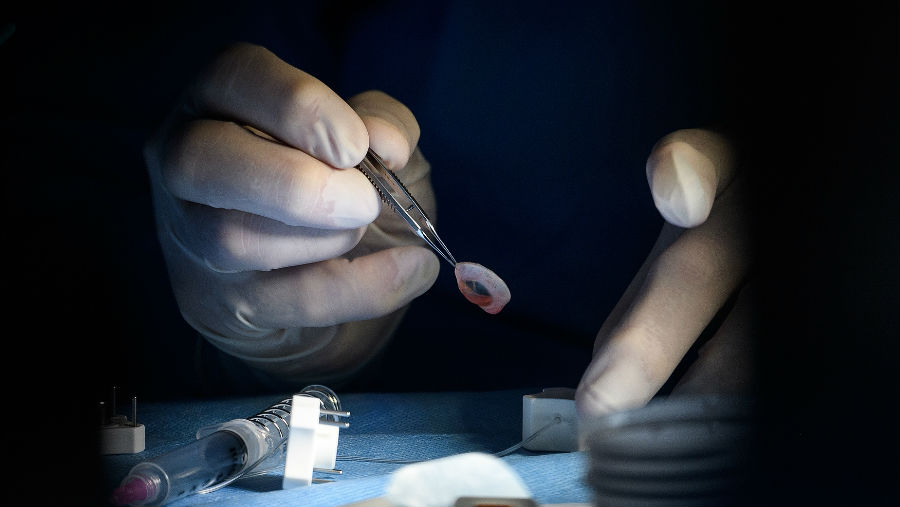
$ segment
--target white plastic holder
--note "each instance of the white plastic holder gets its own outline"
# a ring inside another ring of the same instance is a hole
[[[100,453],[104,455],[121,454],[133,454],[141,452],[145,450],[145,426],[134,421],[130,421],[124,416],[119,415],[113,417],[111,421],[100,428]]]
[[[282,488],[286,489],[310,485],[313,481],[313,469],[334,469],[339,435],[339,427],[330,425],[320,424],[321,410],[319,398],[299,394],[292,397],[290,423]]]
[[[541,393],[523,395],[523,412],[522,435],[525,449],[537,451],[572,452],[578,450],[577,416],[574,399],[575,390],[570,388],[544,388]]]

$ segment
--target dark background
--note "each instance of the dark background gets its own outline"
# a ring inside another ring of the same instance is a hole
[[[240,39],[263,44],[290,63],[315,75],[344,97],[377,87],[407,104],[422,124],[421,148],[432,164],[440,233],[457,257],[490,266],[509,283],[514,299],[501,315],[490,317],[460,298],[450,271],[443,269],[435,288],[414,303],[394,342],[349,390],[475,390],[527,386],[574,386],[587,365],[594,334],[645,256],[661,224],[646,187],[643,162],[656,139],[677,128],[723,125],[743,146],[742,168],[757,186],[753,217],[760,257],[753,274],[763,286],[759,315],[767,462],[761,477],[775,504],[897,504],[898,348],[897,304],[898,72],[897,15],[885,2],[828,11],[818,5],[618,3],[589,6],[529,2],[469,4],[454,2],[275,2],[262,7],[227,3],[135,6],[126,12],[104,7],[4,10],[1,26],[10,34],[0,46],[3,94],[0,157],[5,178],[5,409],[3,425],[24,473],[13,490],[36,504],[91,504],[101,497],[90,479],[97,464],[92,445],[98,404],[115,384],[122,395],[147,400],[218,396],[250,392],[215,375],[235,365],[206,354],[207,377],[195,376],[197,339],[174,305],[156,238],[141,146],[200,67],[226,43]]]

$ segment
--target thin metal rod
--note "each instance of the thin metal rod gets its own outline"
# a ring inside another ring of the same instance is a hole
[[[351,412],[347,411],[340,411],[332,410],[321,408],[320,410],[320,414],[336,416],[341,417],[349,417]]]
[[[334,426],[340,428],[347,428],[351,425],[347,422],[341,422],[325,420],[320,420],[318,424],[320,424],[330,426]]]

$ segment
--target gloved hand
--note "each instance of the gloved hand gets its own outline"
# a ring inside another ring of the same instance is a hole
[[[416,147],[420,129],[410,110],[382,92],[365,92],[345,102],[323,83],[258,46],[239,43],[222,53],[200,76],[168,120],[146,146],[145,157],[151,179],[158,233],[177,303],[186,321],[219,349],[281,379],[300,383],[310,379],[325,381],[349,375],[380,349],[396,326],[407,303],[430,288],[438,275],[439,261],[388,206],[384,206],[367,178],[353,167],[361,161],[370,145],[399,176],[432,217],[435,203],[430,181],[430,167]]]
[[[645,405],[670,377],[687,352],[730,297],[738,291],[734,305],[714,335],[699,348],[699,356],[674,391],[732,393],[748,390],[753,382],[752,345],[750,323],[752,282],[744,280],[753,258],[745,212],[746,184],[735,168],[735,153],[725,138],[711,131],[694,129],[677,131],[661,139],[652,149],[646,168],[654,203],[666,222],[650,254],[601,328],[595,341],[593,357],[576,390],[576,406],[582,419]]]

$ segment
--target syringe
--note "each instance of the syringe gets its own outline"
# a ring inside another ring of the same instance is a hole
[[[173,451],[135,465],[112,494],[111,501],[114,505],[163,505],[191,494],[208,492],[228,484],[265,462],[283,456],[289,430],[291,402],[289,398],[272,405],[258,414],[245,419],[237,419],[198,430],[196,440]],[[338,419],[349,416],[349,412],[342,411],[337,396],[328,387],[313,384],[297,393],[319,398],[321,407],[320,413],[327,418],[319,423],[347,427],[348,423]]]

